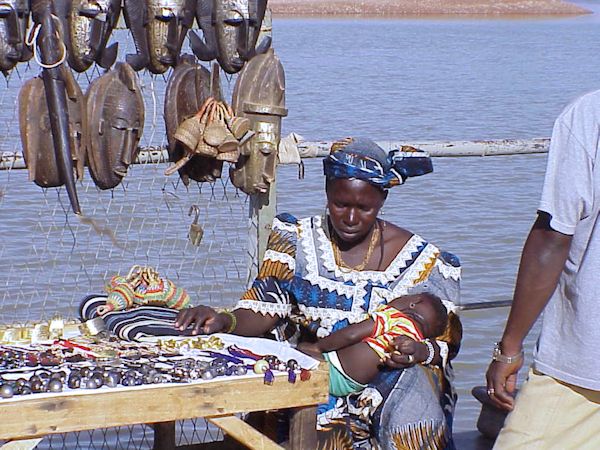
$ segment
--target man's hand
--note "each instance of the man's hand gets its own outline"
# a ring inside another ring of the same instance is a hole
[[[492,361],[489,366],[486,375],[488,394],[495,405],[499,408],[510,411],[514,408],[514,399],[517,383],[517,376],[519,371],[523,364],[523,357],[511,364],[498,361]]]

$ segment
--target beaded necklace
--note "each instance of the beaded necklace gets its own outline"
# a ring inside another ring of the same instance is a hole
[[[363,271],[370,260],[376,246],[379,241],[381,232],[378,219],[375,224],[375,227],[372,233],[368,248],[360,265],[352,267],[346,264],[342,258],[341,251],[334,236],[330,239],[333,251],[335,263],[342,271],[347,273],[351,271]]]

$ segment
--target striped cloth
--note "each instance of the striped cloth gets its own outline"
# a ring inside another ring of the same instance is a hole
[[[371,318],[375,323],[372,336],[363,339],[378,355],[383,360],[389,357],[392,349],[394,339],[399,336],[407,336],[416,341],[423,341],[423,336],[420,330],[412,319],[408,317],[400,311],[389,305],[384,305],[370,314]]]
[[[170,308],[154,306],[141,306],[129,310],[109,312],[102,317],[106,325],[107,330],[121,339],[132,341],[136,341],[143,337],[154,336],[191,336],[191,327],[184,331],[177,330],[174,325],[178,311]],[[80,303],[79,312],[80,320],[85,321],[98,317],[97,308],[106,304],[107,295],[87,295]]]

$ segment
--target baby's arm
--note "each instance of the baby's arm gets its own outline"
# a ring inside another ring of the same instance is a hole
[[[317,343],[318,347],[321,352],[328,352],[338,350],[361,342],[365,338],[372,335],[374,326],[374,321],[370,318],[357,323],[351,324],[330,334],[329,336],[319,339]]]
[[[374,323],[373,319],[368,319],[355,324],[351,324],[342,329],[335,331],[328,336],[320,339],[314,343],[309,343],[303,342],[298,345],[297,349],[314,357],[319,357],[320,354],[337,350],[359,343],[365,338],[371,335],[373,331]]]

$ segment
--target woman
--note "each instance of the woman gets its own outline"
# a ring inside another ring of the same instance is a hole
[[[217,313],[211,308],[202,306],[182,311],[175,325],[182,330],[193,324],[193,333],[229,332],[247,336],[257,336],[273,331],[280,340],[311,341],[365,318],[366,314],[402,295],[426,291],[441,297],[449,311],[449,325],[443,335],[428,345],[402,336],[395,341],[397,351],[364,391],[341,398],[331,396],[327,404],[319,405],[317,419],[319,448],[370,448],[372,444],[385,448],[454,448],[451,435],[452,417],[456,397],[450,384],[451,366],[449,362],[458,352],[462,332],[459,320],[452,310],[459,293],[460,264],[455,256],[444,252],[415,234],[377,218],[391,187],[402,184],[408,177],[432,172],[431,160],[423,152],[409,151],[387,153],[370,139],[345,139],[333,145],[329,156],[323,160],[326,179],[327,209],[326,215],[299,219],[285,213],[275,219],[262,266],[255,282],[243,296],[232,313]]]

